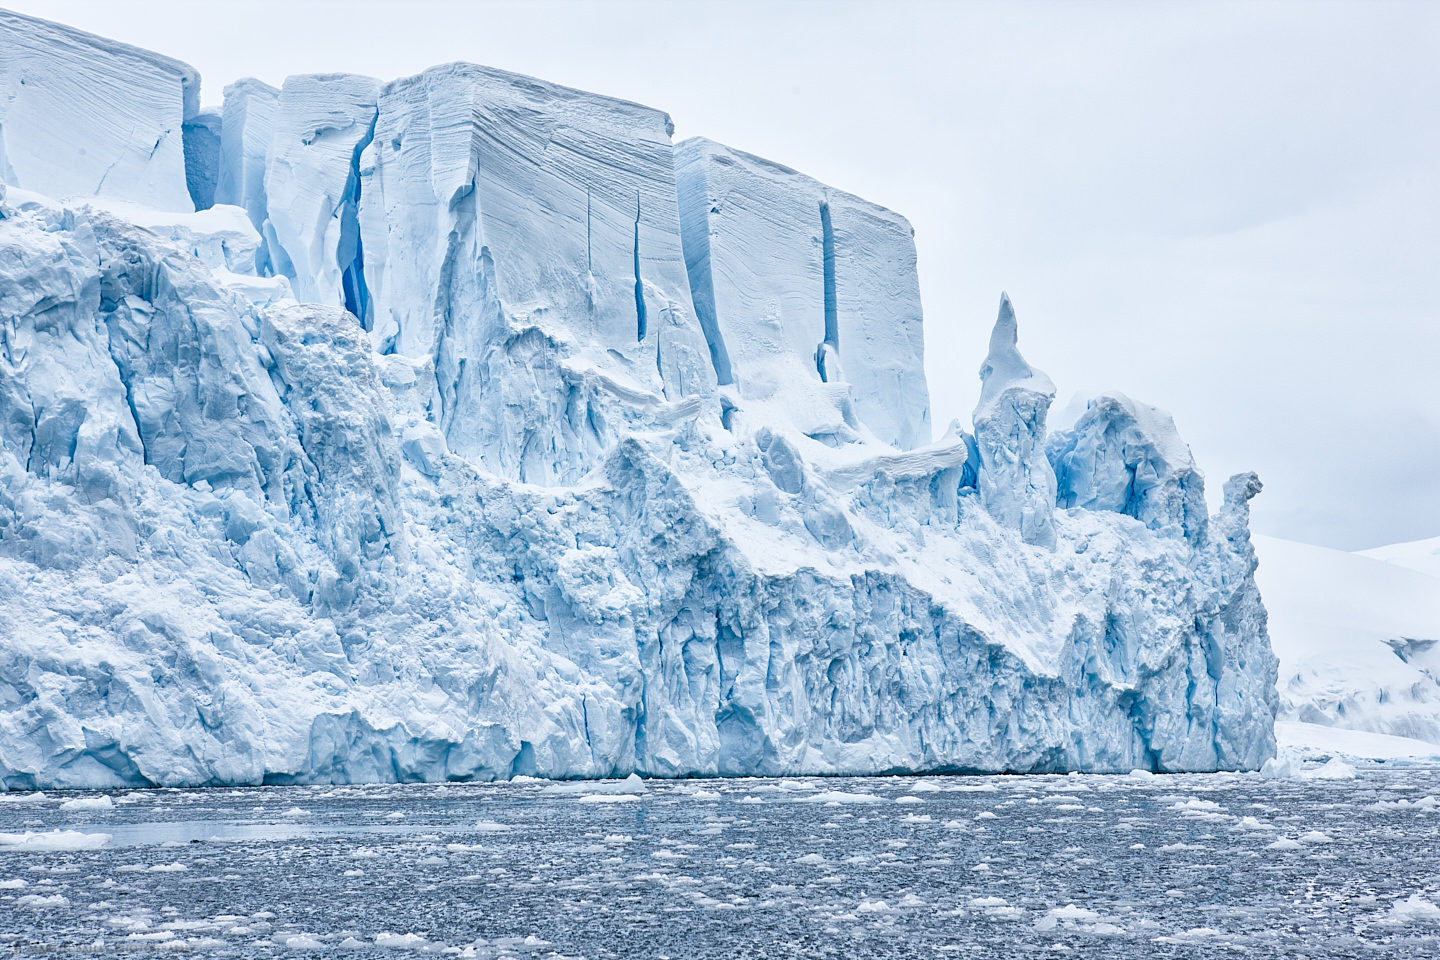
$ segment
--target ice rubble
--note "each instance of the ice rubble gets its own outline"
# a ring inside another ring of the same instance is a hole
[[[227,87],[216,158],[214,208],[184,217],[9,189],[0,209],[0,777],[8,787],[577,776],[871,772],[890,770],[1253,769],[1273,754],[1274,669],[1246,523],[1254,476],[1231,480],[1222,510],[1205,524],[1192,515],[1201,481],[1160,419],[1113,397],[1047,447],[1045,415],[1054,387],[1020,358],[1008,299],[997,324],[973,436],[957,427],[930,444],[912,238],[903,219],[787,170],[704,141],[672,153],[670,119],[655,110],[490,69],[455,63],[386,84],[339,76],[293,77],[279,93],[250,81]],[[110,50],[102,41],[22,18],[7,19],[30,59],[51,69],[67,49]],[[146,81],[123,52],[91,57],[103,92]],[[38,149],[6,127],[10,157]],[[153,205],[157,194],[139,189],[118,199]],[[89,154],[127,148],[95,137]]]

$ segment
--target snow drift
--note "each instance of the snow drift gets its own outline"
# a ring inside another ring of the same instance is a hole
[[[1205,517],[1202,480],[1168,418],[1122,397],[1099,398],[1074,430],[1048,435],[1049,380],[1020,357],[1014,309],[1003,300],[974,423],[931,443],[913,241],[903,218],[779,166],[700,140],[672,149],[669,117],[648,108],[491,69],[457,63],[389,83],[331,74],[232,84],[185,156],[203,214],[182,203],[188,171],[171,157],[124,178],[30,181],[13,159],[54,153],[60,171],[132,160],[132,143],[82,119],[129,110],[149,138],[196,114],[189,68],[57,26],[7,14],[5,38],[36,76],[64,76],[79,63],[102,80],[53,115],[66,134],[4,119],[7,193],[0,202],[0,778],[9,787],[713,774],[853,773],[898,770],[1207,770],[1257,767],[1274,752],[1275,672],[1247,526],[1254,475],[1231,479],[1219,514]]]

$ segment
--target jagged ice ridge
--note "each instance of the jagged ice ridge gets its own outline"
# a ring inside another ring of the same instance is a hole
[[[0,132],[0,780],[7,788],[566,776],[1256,768],[1274,753],[1275,671],[1247,526],[1254,475],[1231,479],[1219,514],[1206,516],[1202,479],[1168,417],[1118,395],[1098,398],[1070,431],[1046,431],[1053,384],[1020,357],[1014,309],[1003,299],[973,423],[932,442],[912,230],[901,216],[768,161],[701,139],[673,145],[670,118],[649,108],[471,64],[449,64],[388,83],[346,75],[292,76],[279,91],[251,79],[228,85],[221,107],[201,109],[198,76],[185,64],[43,21],[1,12]]]

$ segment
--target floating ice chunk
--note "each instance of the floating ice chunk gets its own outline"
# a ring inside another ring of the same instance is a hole
[[[1302,849],[1303,845],[1296,840],[1289,838],[1282,837],[1272,842],[1266,846],[1266,849],[1278,851],[1292,851]]]
[[[800,864],[813,865],[824,864],[828,862],[824,856],[817,853],[809,853],[797,858],[795,862]]]
[[[473,830],[483,833],[493,833],[506,832],[512,829],[510,825],[490,820],[479,820],[472,827]]]
[[[59,809],[66,811],[94,811],[109,810],[114,807],[114,803],[110,796],[102,795],[95,797],[82,797],[65,801],[60,804]]]
[[[70,902],[65,896],[57,894],[48,896],[32,894],[22,896],[16,899],[16,905],[32,909],[49,909],[67,906]]]
[[[311,816],[311,812],[305,809],[295,806],[284,811],[279,815],[289,818],[299,818]]]
[[[883,798],[871,794],[839,791],[826,791],[808,796],[797,798],[797,802],[827,804],[869,804],[883,802]]]
[[[624,779],[600,781],[577,781],[551,784],[541,792],[546,795],[571,795],[584,794],[592,796],[607,795],[636,795],[646,793],[648,789],[643,779],[636,774],[632,773]]]
[[[307,934],[280,934],[275,937],[276,944],[288,950],[294,951],[315,950],[324,949],[325,945],[322,940]]]
[[[1308,844],[1326,844],[1334,842],[1333,838],[1323,832],[1314,830],[1301,834],[1298,839],[1301,843]]]
[[[1432,795],[1428,795],[1418,800],[1413,801],[1403,798],[1392,801],[1381,800],[1371,805],[1372,809],[1383,811],[1391,811],[1410,810],[1424,812],[1435,812],[1440,811],[1440,799]]]
[[[408,950],[424,950],[431,947],[430,941],[422,935],[414,933],[397,934],[386,932],[376,933],[373,939],[376,946],[389,949]]]
[[[943,788],[938,784],[930,780],[921,779],[916,781],[911,788],[911,793],[935,793],[942,792]]]
[[[1289,779],[1297,775],[1294,764],[1290,759],[1278,757],[1268,758],[1259,771],[1259,776],[1266,779]]]
[[[1099,935],[1117,935],[1124,932],[1120,926],[1103,918],[1098,912],[1070,904],[1063,907],[1051,909],[1034,924],[1035,929],[1042,932],[1063,931],[1075,931]]]
[[[590,804],[601,803],[617,803],[639,801],[641,797],[634,794],[588,794],[578,797],[578,802]]]
[[[1392,904],[1389,910],[1380,920],[1382,924],[1397,926],[1408,925],[1416,923],[1440,923],[1440,905],[1418,894],[1413,894],[1404,900],[1399,900]]]
[[[1170,809],[1178,811],[1183,815],[1218,812],[1224,809],[1218,802],[1191,797],[1182,801],[1176,802],[1171,805]]]
[[[111,835],[103,833],[84,833],[72,830],[56,830],[40,833],[28,831],[20,834],[0,833],[0,852],[17,851],[43,852],[98,849],[111,841]]]
[[[1354,780],[1357,775],[1355,768],[1348,763],[1336,757],[1332,757],[1323,765],[1314,769],[1302,771],[1300,775],[1303,779],[1322,780]]]
[[[23,879],[16,878],[12,879],[0,879],[0,890],[5,890],[22,889],[27,886],[27,882]]]
[[[132,201],[163,210],[189,212],[195,210],[187,184],[183,125],[199,112],[199,74],[190,66],[171,58],[40,19],[0,10],[0,120],[0,181],[53,197],[98,196]]]

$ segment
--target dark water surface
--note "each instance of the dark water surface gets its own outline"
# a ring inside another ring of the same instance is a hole
[[[641,794],[602,792],[635,786],[545,783],[179,790],[108,794],[111,808],[65,809],[61,803],[105,794],[0,795],[0,955],[402,956],[403,952],[486,957],[1117,957],[1440,957],[1440,770],[1375,768],[1352,780],[1266,780],[1255,776],[899,778],[648,782]],[[52,831],[111,835],[100,849],[35,849],[100,841]]]

